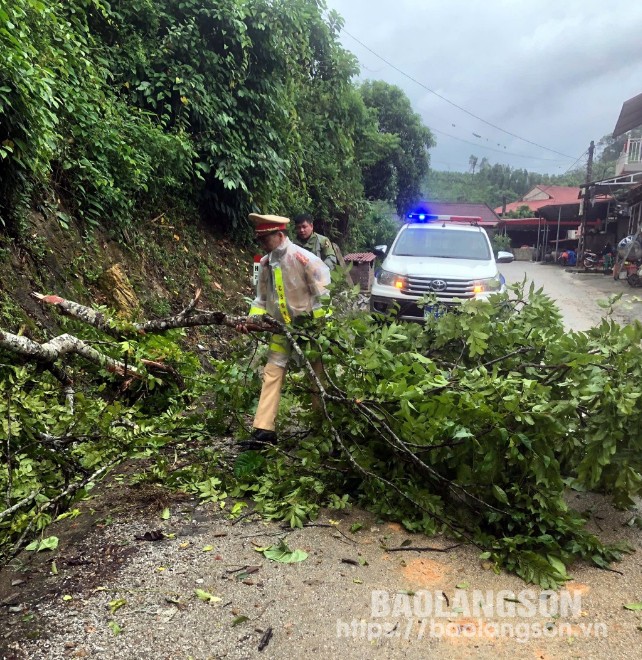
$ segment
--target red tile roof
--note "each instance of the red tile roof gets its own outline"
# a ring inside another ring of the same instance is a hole
[[[351,253],[344,255],[344,261],[349,262],[347,261],[361,263],[374,261],[376,259],[376,255],[370,252],[365,252],[361,253]]]
[[[579,204],[580,187],[552,186],[542,185],[536,187],[547,195],[546,199],[528,201],[522,200],[507,204],[506,208],[506,212],[516,211],[523,206],[527,206],[531,211],[535,211],[544,206],[566,204]],[[495,213],[502,214],[502,206],[495,208]]]
[[[497,215],[487,204],[475,203],[451,202],[445,202],[425,200],[420,202],[417,206],[426,209],[430,214],[460,216],[472,216],[481,218],[480,226],[495,227],[499,220]]]

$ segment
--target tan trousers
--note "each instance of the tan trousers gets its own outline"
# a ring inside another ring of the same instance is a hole
[[[268,362],[264,368],[262,388],[253,424],[254,428],[274,431],[276,427],[276,420],[283,386],[287,369]],[[312,382],[312,409],[318,413],[321,409],[321,401],[316,383]],[[311,364],[314,370],[323,385],[323,369],[321,360],[316,360]]]
[[[274,431],[282,389],[287,369],[268,362],[265,366],[263,376],[263,382],[259,401],[253,424],[254,428]]]

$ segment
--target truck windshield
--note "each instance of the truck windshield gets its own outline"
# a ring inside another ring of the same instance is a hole
[[[449,258],[481,260],[489,260],[491,256],[486,237],[479,232],[471,231],[455,231],[437,228],[408,227],[401,233],[392,253],[399,256]]]

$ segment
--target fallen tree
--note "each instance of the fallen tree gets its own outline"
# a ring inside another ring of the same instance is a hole
[[[640,436],[641,326],[621,327],[607,320],[587,333],[565,333],[552,301],[532,289],[486,303],[465,304],[459,311],[421,325],[396,323],[351,311],[324,325],[285,327],[269,319],[254,329],[283,331],[293,341],[302,372],[292,371],[284,401],[283,440],[270,457],[258,452],[230,452],[218,438],[230,429],[242,436],[247,412],[253,408],[259,384],[245,350],[227,360],[213,360],[214,373],[204,373],[195,355],[180,348],[177,328],[211,324],[235,326],[240,319],[196,308],[198,294],[183,312],[169,319],[136,323],[115,321],[106,314],[53,296],[39,299],[89,326],[96,335],[70,344],[100,342],[100,352],[119,365],[91,358],[85,350],[76,353],[91,362],[98,383],[108,377],[121,381],[110,394],[94,391],[76,397],[74,410],[60,398],[61,371],[68,366],[37,349],[31,355],[54,374],[49,381],[31,367],[3,367],[5,402],[0,415],[8,421],[4,471],[0,478],[12,516],[0,514],[0,531],[15,536],[36,518],[40,527],[51,518],[42,508],[69,485],[76,467],[87,477],[100,465],[140,454],[156,460],[144,477],[199,494],[204,500],[222,501],[229,497],[253,499],[256,512],[300,526],[322,506],[343,507],[355,502],[427,535],[443,531],[477,545],[486,557],[536,583],[552,587],[567,579],[566,566],[579,557],[605,567],[625,548],[606,547],[585,530],[585,518],[569,509],[563,495],[568,487],[609,491],[619,506],[629,506],[641,491],[642,442]],[[322,415],[314,419],[308,404],[312,389],[320,391]],[[322,356],[326,376],[319,381],[308,360]],[[183,457],[171,466],[164,453],[169,445]],[[28,479],[19,470],[27,459],[34,466]],[[15,343],[3,343],[4,350],[12,351]]]

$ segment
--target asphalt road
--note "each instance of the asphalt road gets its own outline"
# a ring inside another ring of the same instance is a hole
[[[625,280],[615,281],[612,276],[599,273],[571,273],[556,265],[519,261],[499,265],[500,272],[504,275],[508,284],[520,282],[525,279],[529,282],[533,281],[538,288],[543,288],[546,293],[556,301],[563,314],[566,327],[573,330],[585,330],[599,323],[607,311],[599,306],[598,301],[607,299],[614,294],[623,294],[622,298],[614,307],[613,318],[621,324],[630,323],[635,320],[642,321],[642,289],[631,288]]]

